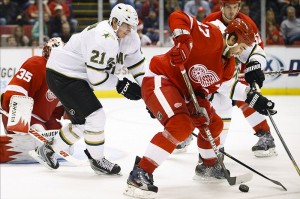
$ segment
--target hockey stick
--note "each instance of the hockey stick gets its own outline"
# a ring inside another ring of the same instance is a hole
[[[297,172],[300,177],[300,170],[297,164],[288,148],[276,125],[273,119],[272,115],[271,115],[269,110],[267,110],[268,115],[271,122],[275,130],[283,145],[287,153],[293,164],[293,165]]]
[[[273,119],[271,112],[272,111],[267,109],[267,113],[270,120],[277,134],[281,141],[281,142],[283,145],[287,153],[293,164],[293,165],[297,172],[300,177],[300,170],[298,166],[291,153],[282,137],[280,132],[279,131],[275,122]],[[254,84],[253,88],[258,92],[260,92],[260,89],[258,85],[256,84],[258,83],[254,83]]]
[[[300,70],[287,70],[285,71],[274,71],[264,72],[265,75],[270,75],[285,74],[295,74],[300,73]],[[240,73],[239,76],[240,77],[244,77],[244,73]]]
[[[210,131],[206,126],[204,129],[210,143],[216,155],[217,159],[223,170],[226,178],[229,184],[229,185],[233,185],[242,183],[251,180],[253,176],[252,173],[247,173],[239,176],[231,177],[223,162],[219,151],[215,143]],[[193,102],[194,105],[198,114],[205,116],[204,111],[206,109],[200,107],[199,105],[195,94],[189,79],[188,78],[186,71],[183,65],[181,64],[179,67],[183,76],[185,82],[188,89],[190,95],[191,95]]]
[[[245,167],[259,175],[265,178],[266,179],[267,179],[275,184],[280,186],[286,191],[288,190],[279,182],[271,179],[262,174],[249,166],[239,160],[227,153],[222,149],[218,150],[223,154],[230,158],[231,159]],[[199,136],[195,133],[191,133],[196,137],[197,137]]]
[[[63,158],[67,161],[77,166],[87,165],[86,162],[87,161],[82,161],[75,158],[67,152],[65,150],[61,150],[59,151],[55,151],[59,156]],[[45,143],[48,142],[48,139],[35,130],[31,128],[30,127],[28,134],[30,135],[41,143]],[[0,114],[4,114],[7,118],[9,114],[4,110],[0,107]],[[28,152],[32,157],[34,150],[30,151]]]

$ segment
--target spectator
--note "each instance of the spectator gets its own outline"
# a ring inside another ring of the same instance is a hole
[[[267,34],[266,32],[266,37],[270,37],[271,39],[271,32],[274,30],[280,30],[280,26],[281,25],[277,24],[275,17],[275,14],[273,10],[273,8],[272,10],[271,8],[266,11],[266,28]]]
[[[152,42],[156,43],[159,39],[159,20],[157,15],[155,11],[150,9],[149,14],[143,21],[144,23],[143,33],[147,35],[151,40]]]
[[[129,4],[130,5],[134,7],[134,3],[133,0],[109,0],[109,1],[111,8],[112,8],[119,3]]]
[[[26,13],[27,22],[32,25],[37,21],[39,16],[37,0],[34,0],[30,5],[27,10]],[[50,17],[51,16],[51,12],[49,8],[47,3],[49,2],[47,0],[43,0],[43,13],[47,13]]]
[[[196,19],[201,22],[202,22],[202,20],[206,17],[206,13],[205,8],[201,6],[201,7],[198,8],[198,13],[197,11]]]
[[[287,6],[287,19],[282,22],[281,25],[281,31],[283,34],[283,35],[285,42],[286,45],[291,45],[296,41],[300,41],[300,18],[296,18],[296,10],[293,6],[289,6],[288,8]]]
[[[250,8],[248,4],[243,2],[241,5],[240,12],[248,16],[250,15]]]
[[[71,26],[71,33],[76,32],[77,28],[78,21],[74,18],[72,18],[72,13],[69,7],[65,2],[65,0],[54,0],[49,3],[49,8],[52,14],[51,18],[52,17],[56,17],[56,10],[60,4],[62,11],[63,9],[63,14],[69,22]]]
[[[6,43],[7,41],[6,46],[9,47],[17,47],[17,43],[16,38],[12,35],[8,36],[10,37],[7,37]]]
[[[152,44],[152,41],[151,40],[147,35],[143,34],[143,23],[140,19],[139,22],[139,23],[137,27],[137,32],[141,40],[141,46],[147,46]]]
[[[164,42],[162,45],[159,40],[156,45],[157,46],[172,47],[174,46],[174,43],[172,33],[171,35],[169,30],[164,30]]]
[[[29,40],[28,35],[27,37],[24,33],[23,27],[19,25],[17,26],[16,26],[14,30],[13,35],[15,37],[17,44],[17,46],[29,46]]]
[[[16,24],[17,20],[21,18],[20,11],[18,7],[18,4],[14,2],[11,2],[11,0],[3,0],[3,2],[0,2],[0,25],[9,25]]]
[[[43,33],[44,41],[48,41],[49,39],[49,27],[48,29],[50,19],[50,15],[46,12],[44,12],[43,15]],[[32,40],[37,40],[38,42],[39,38],[39,28],[40,24],[39,21],[36,21],[33,26],[32,31]]]
[[[275,29],[276,30],[272,30],[270,34],[269,33],[269,37],[268,35],[266,39],[266,44],[269,45],[284,45],[284,41],[282,36],[281,35],[280,31]]]
[[[211,12],[215,12],[220,11],[220,5],[219,0],[211,0],[210,5],[211,8]]]
[[[150,10],[151,10],[155,11],[157,16],[158,16],[159,6],[158,0],[142,0],[141,2],[142,4],[140,12],[138,13],[139,17],[143,20],[148,16],[149,16],[149,14]]]
[[[60,36],[63,42],[66,43],[67,43],[72,35],[71,30],[70,24],[67,22],[65,23],[63,23],[62,26],[62,31]]]
[[[62,6],[58,4],[55,8],[54,11],[54,16],[50,18],[50,25],[48,25],[52,28],[49,31],[49,36],[52,37],[59,37],[60,34],[61,36],[62,30],[62,24],[68,22],[66,15],[64,15],[64,11]]]
[[[198,11],[198,8],[202,6],[205,9],[206,13],[205,13],[207,17],[211,12],[211,10],[208,2],[204,0],[190,0],[192,1],[188,1],[185,5],[184,8],[184,12],[192,16],[196,16]]]
[[[168,24],[168,17],[173,11],[177,10],[181,10],[180,5],[178,1],[179,0],[167,0],[166,2],[165,0],[164,13],[164,24],[167,28]]]
[[[285,4],[281,7],[280,7],[281,9],[280,14],[281,12],[280,17],[280,22],[281,22],[286,19],[287,19],[287,7],[291,6],[295,8],[296,12],[296,18],[300,18],[300,0],[288,0],[288,2],[287,3],[283,3]]]

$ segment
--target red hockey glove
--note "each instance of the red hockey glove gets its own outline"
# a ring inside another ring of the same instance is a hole
[[[183,34],[174,39],[175,41],[175,45],[171,50],[170,57],[171,55],[171,64],[177,66],[181,64],[184,64],[185,62],[188,58],[190,54],[192,47],[193,42],[192,41],[192,37],[188,34]]]
[[[195,107],[192,101],[190,102],[189,103],[187,106],[194,124],[194,126],[198,128],[203,127],[204,124],[205,126],[205,123],[209,123],[206,118],[207,117],[208,117],[210,120],[214,110],[210,105],[210,102],[207,100],[197,96],[197,100],[200,107],[202,107],[206,110],[207,114],[207,116],[201,115],[197,114],[196,108]]]

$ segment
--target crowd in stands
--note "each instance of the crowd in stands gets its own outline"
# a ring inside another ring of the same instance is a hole
[[[38,0],[0,0],[0,22],[1,46],[10,46],[14,47],[29,46],[38,46],[39,42],[39,19]],[[65,43],[68,41],[72,34],[76,32],[77,21],[73,14],[71,5],[72,1],[62,0],[42,0],[43,14],[43,40],[45,41],[52,37],[61,37]],[[5,32],[5,27],[12,31],[10,32]]]
[[[220,10],[219,0],[164,0],[164,44],[159,44],[159,0],[109,0],[111,8],[118,3],[124,3],[132,5],[137,11],[140,21],[138,28],[138,32],[141,38],[143,46],[150,45],[166,46],[173,45],[170,33],[168,29],[168,16],[175,10],[181,10],[196,17],[200,22],[209,14]],[[39,19],[37,0],[0,0],[0,27],[6,25],[15,25],[13,32],[5,37],[5,41],[6,45],[15,46],[34,46],[38,45],[39,31]],[[300,45],[300,0],[266,0],[266,45]],[[73,13],[72,6],[72,0],[43,0],[43,18],[44,26],[43,35],[45,41],[50,37],[62,37],[63,41],[67,42],[73,33],[76,33],[76,28],[78,23]],[[260,14],[261,0],[242,0],[240,11],[241,12],[251,17],[260,29],[261,19]],[[28,31],[21,31],[24,26],[29,26],[32,34],[28,35]]]

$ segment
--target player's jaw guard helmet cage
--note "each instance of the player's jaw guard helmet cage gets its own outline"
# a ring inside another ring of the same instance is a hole
[[[227,28],[225,29],[225,33],[229,35],[229,38],[231,35],[235,35],[237,38],[237,43],[244,43],[248,45],[249,46],[251,46],[252,43],[255,42],[255,37],[254,32],[251,26],[246,24],[242,19],[238,18],[235,19],[229,22]]]
[[[50,39],[44,44],[44,46],[42,52],[43,58],[44,56],[47,60],[48,59],[51,52],[52,48],[61,47],[65,44],[64,43],[61,39],[60,37],[55,37]]]
[[[112,10],[110,14],[109,23],[112,24],[113,17],[114,19],[115,17],[118,21],[118,27],[119,27],[123,24],[121,23],[126,23],[130,25],[135,31],[138,24],[138,16],[136,10],[130,5],[120,3],[116,5],[115,5]]]

